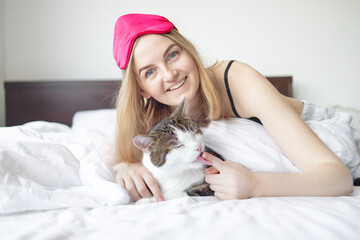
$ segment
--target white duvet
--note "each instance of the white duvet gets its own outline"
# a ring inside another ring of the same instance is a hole
[[[58,239],[82,240],[143,239],[169,240],[198,239],[203,240],[244,239],[248,240],[255,239],[298,239],[355,240],[359,239],[360,203],[360,189],[356,188],[351,196],[335,197],[278,197],[256,198],[242,200],[220,201],[210,197],[177,199],[166,202],[140,205],[127,205],[111,206],[91,209],[87,208],[70,208],[55,210],[6,215],[0,216],[0,239],[35,239],[39,240]]]
[[[211,239],[232,239],[242,237],[249,239],[269,238],[274,239],[304,238],[331,239],[355,239],[359,235],[357,226],[360,221],[360,189],[356,187],[350,196],[334,197],[308,197],[254,198],[245,200],[219,201],[215,197],[185,198],[159,203],[138,206],[129,204],[131,199],[123,188],[114,182],[113,171],[102,162],[102,153],[96,150],[108,137],[115,121],[109,121],[105,131],[91,126],[82,120],[100,112],[91,112],[77,116],[71,129],[63,124],[44,122],[34,122],[14,127],[0,128],[0,214],[0,239],[144,239],[186,239],[190,238]],[[203,130],[208,145],[227,159],[236,157],[241,164],[254,171],[285,172],[300,172],[297,168],[285,157],[261,126],[243,119],[235,119],[214,123]],[[309,121],[308,123],[321,138],[327,139],[327,143],[349,168],[355,177],[359,172],[359,158],[354,139],[350,129],[348,115],[339,114],[336,120],[327,119]],[[29,212],[29,210],[48,210],[37,212]]]
[[[95,207],[107,205],[103,195],[98,195],[98,190],[94,187],[84,186],[79,175],[80,165],[80,161],[94,149],[106,140],[107,136],[97,131],[89,131],[87,132],[75,131],[65,125],[56,123],[42,122],[33,122],[20,126],[4,128],[0,128],[0,213],[7,213],[31,210],[52,209],[66,207]],[[112,182],[111,185],[121,193],[122,202],[116,203],[128,203],[127,193],[119,186]],[[92,177],[100,184],[106,183],[106,174],[100,173]],[[105,166],[100,166],[94,171],[105,171],[110,170]]]

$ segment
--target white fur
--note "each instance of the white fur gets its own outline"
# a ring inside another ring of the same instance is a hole
[[[193,132],[185,131],[174,128],[176,131],[177,137],[179,141],[183,146],[174,149],[169,153],[167,155],[166,162],[161,167],[157,167],[152,164],[149,154],[144,153],[142,161],[144,165],[153,175],[157,181],[165,198],[177,198],[173,196],[184,196],[184,190],[196,183],[201,183],[204,181],[205,173],[204,174],[205,165],[196,161],[197,157],[204,151],[205,147],[203,140],[202,134],[194,134]]]

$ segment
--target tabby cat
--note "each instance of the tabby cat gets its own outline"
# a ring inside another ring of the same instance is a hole
[[[212,163],[200,157],[204,151],[208,152],[220,158],[220,156],[210,149],[205,147],[201,130],[198,126],[190,117],[185,114],[185,102],[184,100],[170,117],[164,119],[160,122],[151,130],[149,134],[136,135],[133,139],[134,145],[143,151],[142,163],[153,175],[159,185],[165,199],[167,200],[184,196],[210,196],[215,194],[204,180],[206,166]],[[153,202],[156,200],[144,199],[139,201]]]

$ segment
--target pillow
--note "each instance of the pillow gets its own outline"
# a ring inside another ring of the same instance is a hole
[[[97,109],[99,110],[94,110],[80,111],[75,113],[72,120],[72,130],[81,132],[92,131],[97,131],[105,135],[105,136],[109,136],[115,132],[116,122],[116,109]]]
[[[339,105],[335,105],[333,108],[342,112],[345,112],[351,114],[352,118],[352,120],[350,126],[357,129],[360,129],[360,110],[358,109],[347,107],[346,107]]]
[[[296,173],[302,172],[296,168],[292,162],[287,159],[271,136],[263,126],[251,120],[240,118],[229,118],[217,121],[213,121],[206,127],[202,129],[204,137],[205,145],[221,155],[225,160],[229,160],[237,162],[241,164],[248,169],[255,172],[264,172],[285,173],[289,172]]]
[[[263,126],[248,119],[234,118],[227,119],[211,122],[208,127],[202,128],[204,135],[205,144],[218,153],[223,156],[224,160],[229,160],[238,162],[250,170],[256,172],[271,172],[278,173],[295,172],[300,172],[288,158],[283,153],[274,140]],[[322,108],[311,104],[306,104],[304,111],[303,118],[307,124],[317,135],[342,161],[349,169],[354,179],[360,177],[360,160],[354,135],[354,129],[350,128],[351,115],[326,108]]]

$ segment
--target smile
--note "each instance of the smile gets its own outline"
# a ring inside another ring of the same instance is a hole
[[[182,86],[183,86],[184,82],[185,82],[186,78],[185,79],[181,81],[177,84],[169,88],[167,91],[172,91],[178,89]]]

